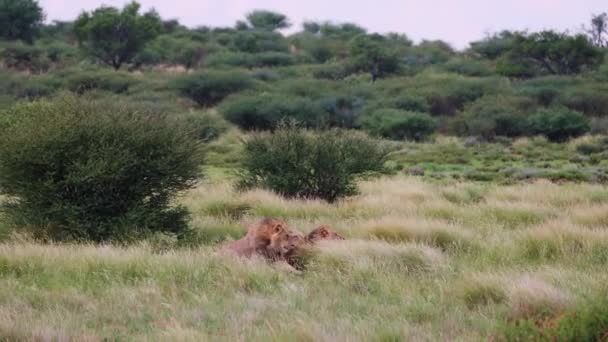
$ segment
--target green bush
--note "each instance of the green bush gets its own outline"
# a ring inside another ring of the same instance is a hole
[[[452,72],[460,74],[467,76],[471,76],[482,77],[491,75],[493,72],[489,66],[488,63],[476,60],[455,59],[450,61],[443,66],[446,71]]]
[[[573,110],[581,112],[589,115],[600,116],[604,116],[608,115],[608,99],[607,88],[591,84],[586,84],[582,86],[573,87],[564,92],[558,99],[559,103]]]
[[[590,121],[584,114],[561,107],[553,107],[555,108],[543,109],[530,117],[528,121],[529,128],[532,133],[546,136],[549,140],[557,142],[562,142],[574,137],[580,136],[590,131]]]
[[[401,140],[405,139],[410,140],[421,141],[425,140],[437,130],[437,122],[429,115],[424,113],[412,112],[394,109],[379,109],[366,116],[362,117],[361,121],[362,127],[371,132],[393,140]]]
[[[491,138],[498,136],[515,137],[525,135],[527,129],[526,122],[526,114],[535,109],[535,104],[533,100],[527,98],[498,95],[496,96],[485,96],[472,103],[465,111],[462,115],[466,128],[466,134],[472,136],[481,136],[485,138]]]
[[[226,51],[224,52],[219,52],[212,54],[205,58],[204,65],[210,67],[243,67],[250,68],[254,66],[254,55],[249,53],[237,52],[232,52]]]
[[[200,156],[196,140],[174,121],[159,115],[147,114],[129,106],[114,102],[96,102],[69,96],[63,96],[50,101],[40,101],[16,106],[6,114],[0,137],[0,192],[11,199],[3,203],[5,212],[16,227],[28,229],[40,238],[55,240],[86,240],[98,242],[111,240],[128,241],[155,232],[181,233],[187,228],[187,212],[183,207],[170,207],[175,194],[192,186],[199,176]]]
[[[188,97],[202,106],[212,106],[218,103],[229,95],[253,87],[253,81],[249,75],[239,72],[223,72],[215,71],[183,76],[175,80],[173,87],[182,95]]]
[[[356,194],[355,177],[365,172],[382,170],[387,150],[372,139],[359,132],[335,131],[315,132],[297,128],[293,125],[282,125],[275,133],[258,133],[245,142],[243,166],[244,171],[239,183],[242,188],[259,187],[267,188],[287,197],[306,198],[319,198],[332,202],[342,197]]]
[[[74,69],[64,76],[64,81],[68,90],[81,94],[91,91],[98,90],[107,91],[112,93],[119,94],[127,92],[131,86],[133,86],[139,82],[130,74],[125,72],[114,72],[106,69],[98,70],[88,70]]]
[[[291,54],[287,53],[279,52],[269,52],[258,53],[253,55],[253,67],[267,67],[286,66],[293,65],[295,62],[294,58]]]
[[[217,138],[228,130],[228,126],[227,122],[217,115],[209,113],[192,112],[184,115],[185,124],[188,130],[194,133],[194,135],[199,141],[208,142]]]
[[[18,42],[16,43],[8,43],[0,47],[0,58],[6,67],[22,71],[29,71],[33,73],[39,73],[48,71],[51,66],[51,61],[48,57],[43,49],[37,46],[23,44],[23,43]]]
[[[226,120],[246,130],[261,130],[274,129],[281,120],[286,119],[293,119],[297,120],[307,127],[322,127],[327,125],[328,119],[328,114],[320,107],[318,103],[308,98],[278,93],[264,93],[262,94],[256,94],[238,95],[227,99],[220,107],[220,111]]]

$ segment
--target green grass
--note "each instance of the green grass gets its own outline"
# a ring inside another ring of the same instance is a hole
[[[184,248],[173,236],[158,236],[140,245],[128,247],[80,245],[43,245],[11,233],[0,245],[0,336],[9,340],[277,340],[390,340],[514,340],[547,328],[542,322],[560,322],[554,336],[578,336],[604,324],[586,303],[603,297],[608,289],[608,231],[589,224],[605,211],[604,185],[558,185],[544,181],[510,186],[486,184],[425,182],[413,177],[391,176],[361,182],[361,195],[331,205],[318,201],[286,200],[266,191],[235,192],[226,179],[204,183],[180,199],[191,210],[194,233]],[[247,225],[266,213],[280,215],[294,228],[306,233],[320,223],[331,225],[349,240],[321,245],[307,256],[305,272],[297,274],[259,260],[241,260],[219,253],[221,242],[242,236]]]

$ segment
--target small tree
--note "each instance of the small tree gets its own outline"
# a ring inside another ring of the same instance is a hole
[[[282,14],[270,11],[262,10],[255,10],[247,15],[247,19],[250,25],[255,29],[274,31],[280,29],[286,28],[290,26],[289,22],[286,16]]]
[[[22,40],[31,43],[41,26],[44,19],[44,15],[43,11],[36,0],[0,0],[0,38],[7,40]]]
[[[582,113],[570,110],[564,107],[555,107],[557,108],[542,109],[530,117],[528,121],[530,129],[533,134],[538,134],[546,136],[549,140],[557,142],[562,142],[574,137],[578,137],[590,131],[590,120]]]
[[[117,70],[125,63],[131,62],[138,52],[142,50],[146,43],[154,39],[162,30],[162,23],[157,13],[153,10],[142,15],[138,14],[140,7],[139,3],[133,1],[120,11],[113,7],[100,7],[91,13],[83,12],[74,23],[74,31],[82,48],[86,53]]]
[[[601,13],[603,14],[593,15],[591,21],[591,27],[586,30],[592,43],[597,47],[604,48],[608,46],[608,13]]]
[[[175,80],[174,84],[179,93],[190,98],[202,106],[213,106],[229,95],[249,88],[253,85],[251,77],[246,74],[238,72],[219,72],[208,72],[183,76]]]
[[[52,100],[20,105],[5,114],[0,125],[0,192],[10,200],[2,202],[5,211],[18,227],[28,228],[38,236],[55,240],[88,240],[96,242],[137,238],[156,231],[180,233],[187,227],[187,212],[184,208],[170,206],[177,192],[190,188],[198,178],[201,159],[196,138],[174,120],[155,114],[148,114],[130,106],[113,103],[99,103],[70,96],[65,96]]]
[[[244,171],[241,176],[240,185],[244,189],[258,186],[272,190],[284,196],[300,198],[319,198],[332,202],[342,197],[355,194],[357,190],[355,182],[356,176],[365,172],[381,170],[388,150],[374,140],[359,132],[333,131],[317,132],[299,129],[292,124],[282,126],[273,133],[258,133],[246,141],[243,164]]]
[[[587,38],[583,35],[570,36],[566,34],[559,33],[552,31],[543,31],[528,35],[524,34],[519,34],[515,36],[512,49],[509,53],[509,58],[515,63],[524,63],[529,61],[535,63],[537,67],[551,74],[576,74],[586,69],[595,69],[602,61],[604,56],[603,52],[591,44]]]
[[[369,131],[373,133],[389,139],[398,140],[407,139],[417,141],[421,141],[425,140],[437,130],[437,122],[429,115],[425,113],[412,112],[396,109],[380,109],[373,112],[369,115],[362,118],[362,126]]]
[[[350,44],[350,57],[354,68],[359,71],[370,72],[372,79],[373,83],[379,78],[397,71],[399,66],[399,60],[397,55],[390,47],[387,43],[385,38],[377,33],[372,35],[360,35],[354,38]]]

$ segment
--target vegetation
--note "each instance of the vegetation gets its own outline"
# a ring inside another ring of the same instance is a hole
[[[35,0],[0,0],[0,289],[0,340],[456,340],[595,340],[605,338],[608,247],[608,79],[606,14],[595,14],[582,33],[504,31],[492,33],[458,51],[442,40],[413,41],[401,33],[376,34],[354,23],[309,21],[286,32],[291,23],[284,14],[256,9],[230,27],[187,27],[131,2],[121,9],[103,6],[69,21],[43,22],[44,14]],[[296,275],[278,264],[232,258],[219,252],[222,242],[241,238],[247,225],[263,217],[278,217],[304,233],[324,223],[348,239],[317,246],[305,256],[306,271]]]
[[[261,134],[252,137],[245,143],[243,164],[244,172],[240,180],[241,188],[263,187],[288,197],[305,198],[319,198],[332,202],[342,197],[354,195],[356,191],[355,177],[365,172],[381,170],[386,153],[385,149],[376,142],[361,134],[352,132],[327,131],[320,134],[297,128],[292,124],[283,123],[273,134]]]
[[[44,19],[44,14],[42,9],[35,0],[2,0],[0,3],[0,38],[4,40],[21,40],[32,43]]]
[[[0,155],[0,181],[2,193],[12,199],[4,202],[4,209],[16,226],[27,228],[37,236],[54,240],[127,241],[156,231],[183,232],[187,227],[185,208],[170,206],[172,198],[179,192],[192,186],[198,177],[200,160],[194,139],[161,116],[147,114],[128,107],[88,101],[68,96],[49,101],[41,101],[16,107],[5,114],[2,129]]]
[[[131,62],[134,57],[146,44],[157,36],[161,30],[161,21],[156,12],[151,11],[142,15],[138,13],[140,6],[137,2],[131,2],[120,11],[113,7],[100,7],[91,13],[83,12],[74,23],[74,32],[82,49],[93,57],[117,70],[125,63]]]

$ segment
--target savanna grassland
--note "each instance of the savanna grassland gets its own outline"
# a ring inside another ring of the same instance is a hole
[[[68,21],[44,22],[44,11],[35,0],[0,0],[0,341],[215,341],[608,341],[608,14],[596,14],[582,32],[504,31],[489,34],[460,51],[440,40],[414,42],[404,33],[377,34],[353,23],[310,21],[288,34],[283,30],[292,24],[284,14],[256,9],[232,27],[187,27],[133,1],[120,8],[102,6]],[[248,225],[266,217],[278,218],[305,234],[322,223],[334,229],[347,240],[323,242],[301,257],[301,271],[261,259],[242,259],[220,252],[222,245],[243,236]]]
[[[604,299],[607,290],[608,232],[608,187],[597,185],[566,184],[558,185],[545,181],[507,186],[472,183],[434,184],[411,177],[395,176],[361,182],[361,195],[333,205],[317,201],[286,200],[262,189],[236,194],[227,181],[203,183],[180,200],[193,212],[192,225],[206,233],[207,244],[193,249],[170,249],[172,241],[153,240],[141,245],[123,248],[108,246],[39,244],[15,238],[0,245],[0,294],[0,333],[9,339],[74,340],[130,339],[175,340],[454,340],[502,339],[511,327],[507,323],[523,319],[557,321]],[[244,224],[263,216],[281,217],[305,233],[318,223],[329,224],[349,240],[320,246],[301,275],[260,261],[240,260],[218,254],[216,241],[227,235],[237,237],[244,233]]]

